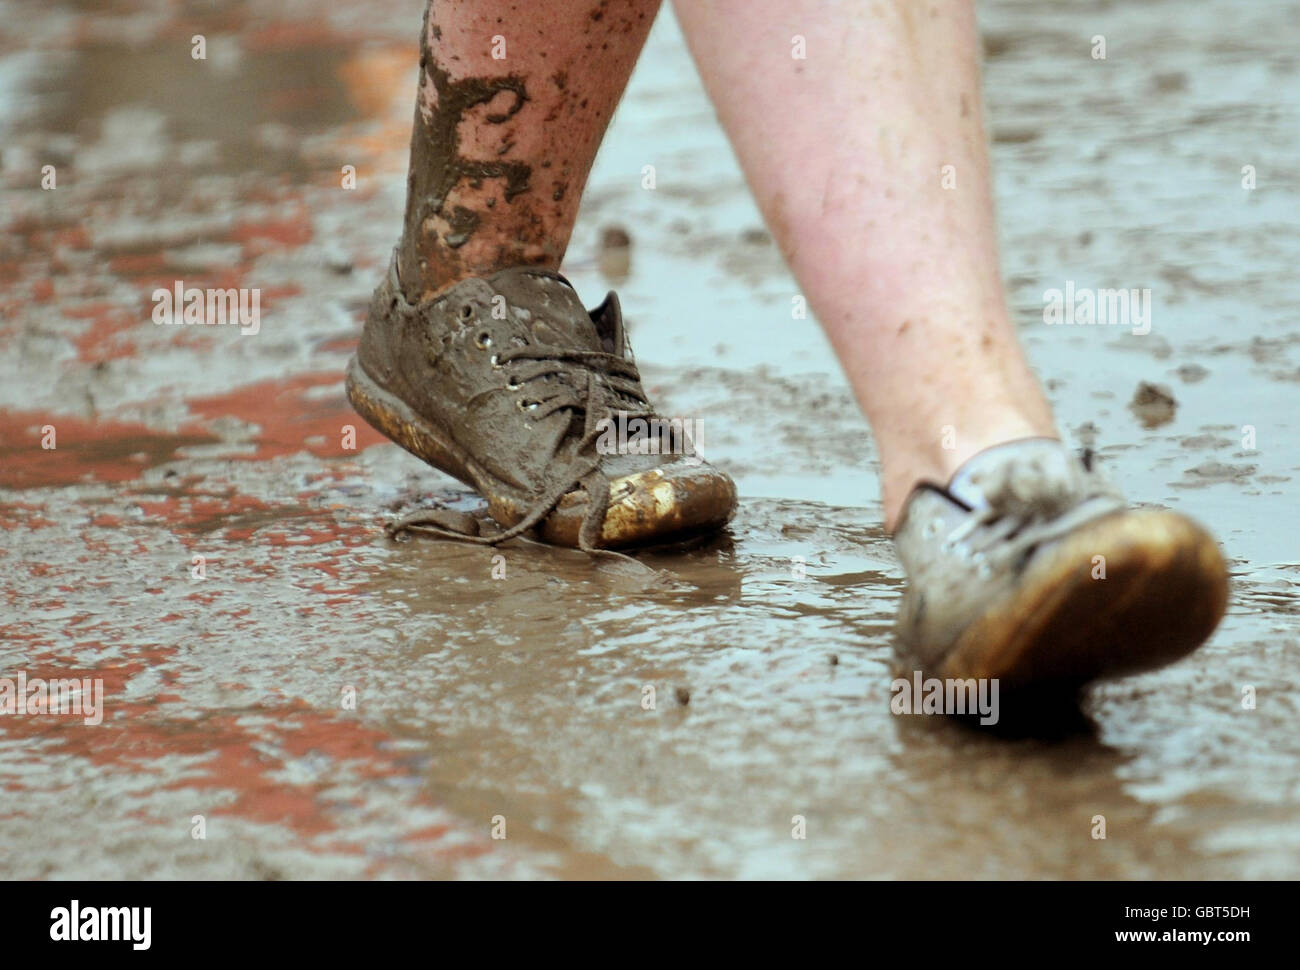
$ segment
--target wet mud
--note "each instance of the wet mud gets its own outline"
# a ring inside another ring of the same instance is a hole
[[[1300,257],[1300,184],[1293,167],[1300,62],[1279,23],[1295,22],[1297,3],[1096,5],[1002,0],[981,6],[1005,270],[1024,339],[1070,440],[1089,447],[1135,501],[1184,510],[1216,531],[1233,571],[1229,616],[1208,646],[1172,668],[1099,688],[993,733],[939,718],[890,714],[890,629],[903,578],[882,527],[872,440],[815,321],[791,315],[797,290],[761,223],[669,14],[662,15],[593,171],[564,272],[594,304],[616,277],[647,390],[663,411],[701,421],[705,455],[737,478],[741,507],[726,534],[678,552],[642,553],[661,583],[571,550],[515,541],[498,549],[384,538],[394,513],[431,500],[470,514],[482,503],[370,430],[345,401],[342,374],[403,220],[420,2],[392,0],[300,9],[261,1],[169,8],[0,2],[0,556],[0,674],[102,679],[103,723],[34,715],[0,717],[0,874],[9,877],[527,877],[1294,878],[1300,858],[1300,513],[1296,498],[1300,349],[1293,268]],[[149,294],[180,279],[189,286],[261,289],[261,329],[154,325]],[[1043,323],[1043,292],[1065,286],[1152,289],[1150,333]],[[1150,426],[1130,405],[1140,384],[1164,386],[1178,405]],[[1107,62],[1092,61],[1087,37],[1113,38]],[[208,61],[189,57],[194,33],[209,36]],[[639,171],[653,161],[660,187],[644,191]],[[54,165],[58,188],[41,189],[42,166]]]

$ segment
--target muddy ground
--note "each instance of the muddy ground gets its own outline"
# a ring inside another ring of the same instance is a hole
[[[888,632],[902,575],[882,531],[873,443],[815,321],[790,319],[795,286],[763,228],[668,12],[661,16],[595,169],[566,271],[591,302],[618,286],[648,384],[666,411],[700,420],[707,454],[737,478],[743,501],[729,534],[679,556],[642,557],[669,575],[661,584],[568,550],[512,544],[495,579],[491,550],[431,542],[389,543],[380,528],[392,512],[434,497],[473,508],[463,488],[382,440],[350,412],[340,378],[401,220],[420,0],[205,2],[0,0],[0,675],[100,677],[106,690],[103,724],[43,716],[0,717],[0,874],[9,877],[803,877],[1256,878],[1300,875],[1298,448],[1300,203],[1298,3],[998,1],[981,5],[1006,274],[1027,345],[1072,440],[1094,445],[1132,497],[1186,511],[1214,527],[1233,566],[1231,612],[1209,646],[1169,670],[1092,690],[1077,722],[1019,737],[990,737],[938,719],[890,715]],[[175,283],[261,289],[262,330],[154,326],[150,292]],[[1044,326],[1043,292],[1066,284],[1152,290],[1152,332]],[[612,226],[632,237],[629,273],[601,259],[600,238]],[[1135,410],[1129,406],[1142,381],[1164,386],[1177,405]],[[207,60],[191,58],[192,35],[206,35]],[[658,189],[641,188],[643,165],[656,165]],[[1089,56],[1096,34],[1107,36],[1107,59]],[[792,816],[807,818],[807,839],[791,838]],[[356,189],[340,187],[344,165],[356,166]],[[56,188],[41,189],[43,165],[55,165]]]

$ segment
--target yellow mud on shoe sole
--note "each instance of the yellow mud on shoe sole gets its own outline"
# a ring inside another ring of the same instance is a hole
[[[1154,669],[1184,657],[1208,639],[1225,612],[1228,594],[1227,570],[1214,538],[1188,519],[1170,511],[1124,511],[1094,521],[1042,552],[1030,565],[1013,594],[989,610],[963,633],[935,670],[939,677],[998,679],[1004,689],[1081,683]]]

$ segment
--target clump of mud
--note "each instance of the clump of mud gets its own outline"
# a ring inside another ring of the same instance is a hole
[[[607,226],[602,231],[600,240],[598,260],[600,273],[607,279],[617,284],[626,280],[630,274],[631,237],[627,230],[619,226]]]
[[[1210,374],[1209,370],[1200,364],[1194,363],[1191,363],[1180,366],[1177,370],[1178,375],[1185,383],[1196,383],[1202,380]]]
[[[1143,381],[1139,385],[1129,406],[1144,427],[1149,429],[1158,427],[1173,421],[1178,404],[1170,389],[1164,385],[1159,385]]]

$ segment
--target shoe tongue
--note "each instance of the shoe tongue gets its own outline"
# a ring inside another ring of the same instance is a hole
[[[1007,513],[1024,514],[1032,513],[1057,514],[1077,502],[1086,489],[1085,473],[1081,465],[1064,445],[1055,439],[1035,438],[1013,441],[987,449],[973,456],[956,471],[947,487],[949,493],[973,509],[996,509]]]
[[[493,286],[506,300],[512,314],[538,345],[599,351],[601,343],[594,324],[573,287],[557,274],[544,270],[517,268],[497,273],[492,280]]]

